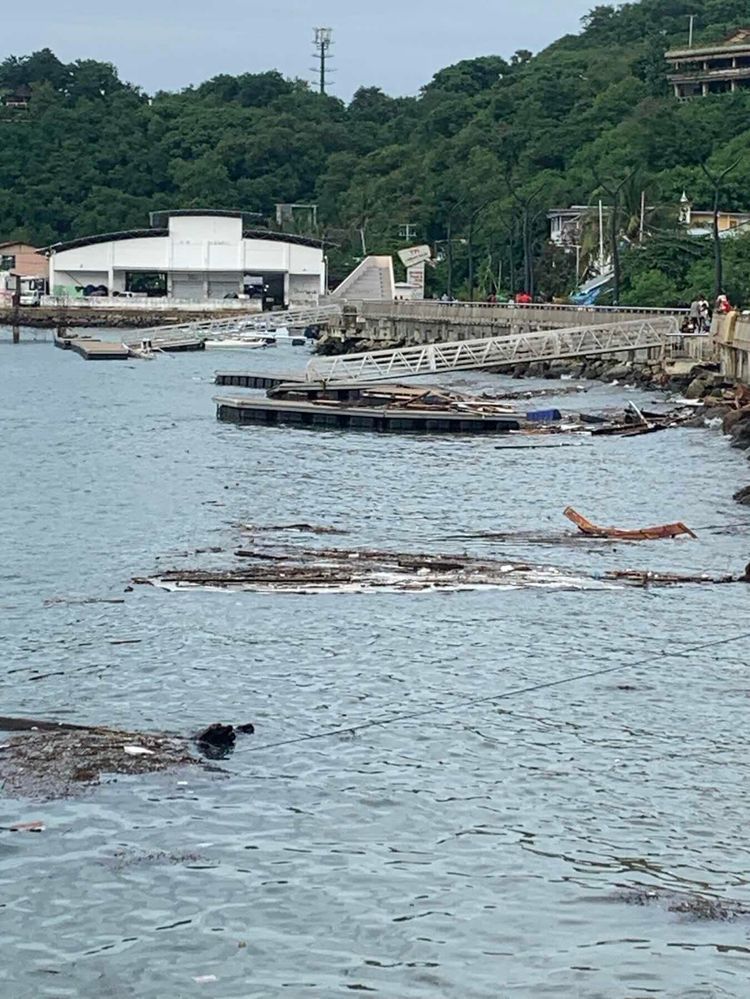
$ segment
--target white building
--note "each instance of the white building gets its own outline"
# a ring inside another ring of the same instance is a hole
[[[194,301],[247,295],[264,302],[265,306],[315,305],[326,290],[326,274],[322,243],[313,239],[248,226],[255,217],[241,212],[187,210],[151,213],[149,229],[98,235],[55,244],[45,250],[49,257],[49,285],[52,294],[72,297],[92,293],[114,295],[126,292]]]
[[[550,226],[550,242],[557,246],[570,248],[580,243],[582,226],[585,218],[591,213],[597,210],[591,206],[585,205],[575,205],[568,208],[559,208],[551,209],[547,215]]]

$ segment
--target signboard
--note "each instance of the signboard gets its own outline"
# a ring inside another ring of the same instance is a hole
[[[425,263],[423,260],[421,263],[407,268],[407,283],[414,288],[414,293],[412,297],[416,299],[424,299],[425,277]]]
[[[408,248],[398,251],[398,256],[402,263],[407,269],[427,262],[431,257],[431,251],[429,245],[422,245]]]

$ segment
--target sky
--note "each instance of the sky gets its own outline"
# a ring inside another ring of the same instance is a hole
[[[508,56],[518,49],[539,50],[561,35],[579,30],[580,19],[598,0],[372,0],[213,0],[183,0],[166,3],[155,0],[135,0],[109,5],[87,0],[62,5],[56,0],[37,0],[29,17],[20,16],[19,11],[4,19],[0,40],[0,59],[50,47],[64,63],[87,57],[116,64],[122,78],[152,93],[158,89],[174,90],[203,81],[220,73],[236,74],[277,69],[286,76],[313,80],[313,27],[332,27],[335,36],[329,92],[348,101],[359,86],[378,86],[391,95],[414,95],[440,69],[460,60],[490,54]]]

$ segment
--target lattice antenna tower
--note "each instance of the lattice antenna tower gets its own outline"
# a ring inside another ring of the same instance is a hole
[[[333,28],[327,27],[316,27],[314,30],[314,46],[315,50],[314,55],[317,61],[317,65],[319,92],[325,95],[330,73],[329,62],[333,57],[330,52],[332,45]]]

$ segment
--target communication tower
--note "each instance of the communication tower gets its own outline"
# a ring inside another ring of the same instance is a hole
[[[330,52],[332,44],[333,29],[329,27],[316,27],[314,30],[314,44],[315,50],[314,55],[318,62],[317,70],[319,75],[319,92],[325,95],[328,82],[328,75],[330,71],[328,67],[329,60],[333,58]]]

